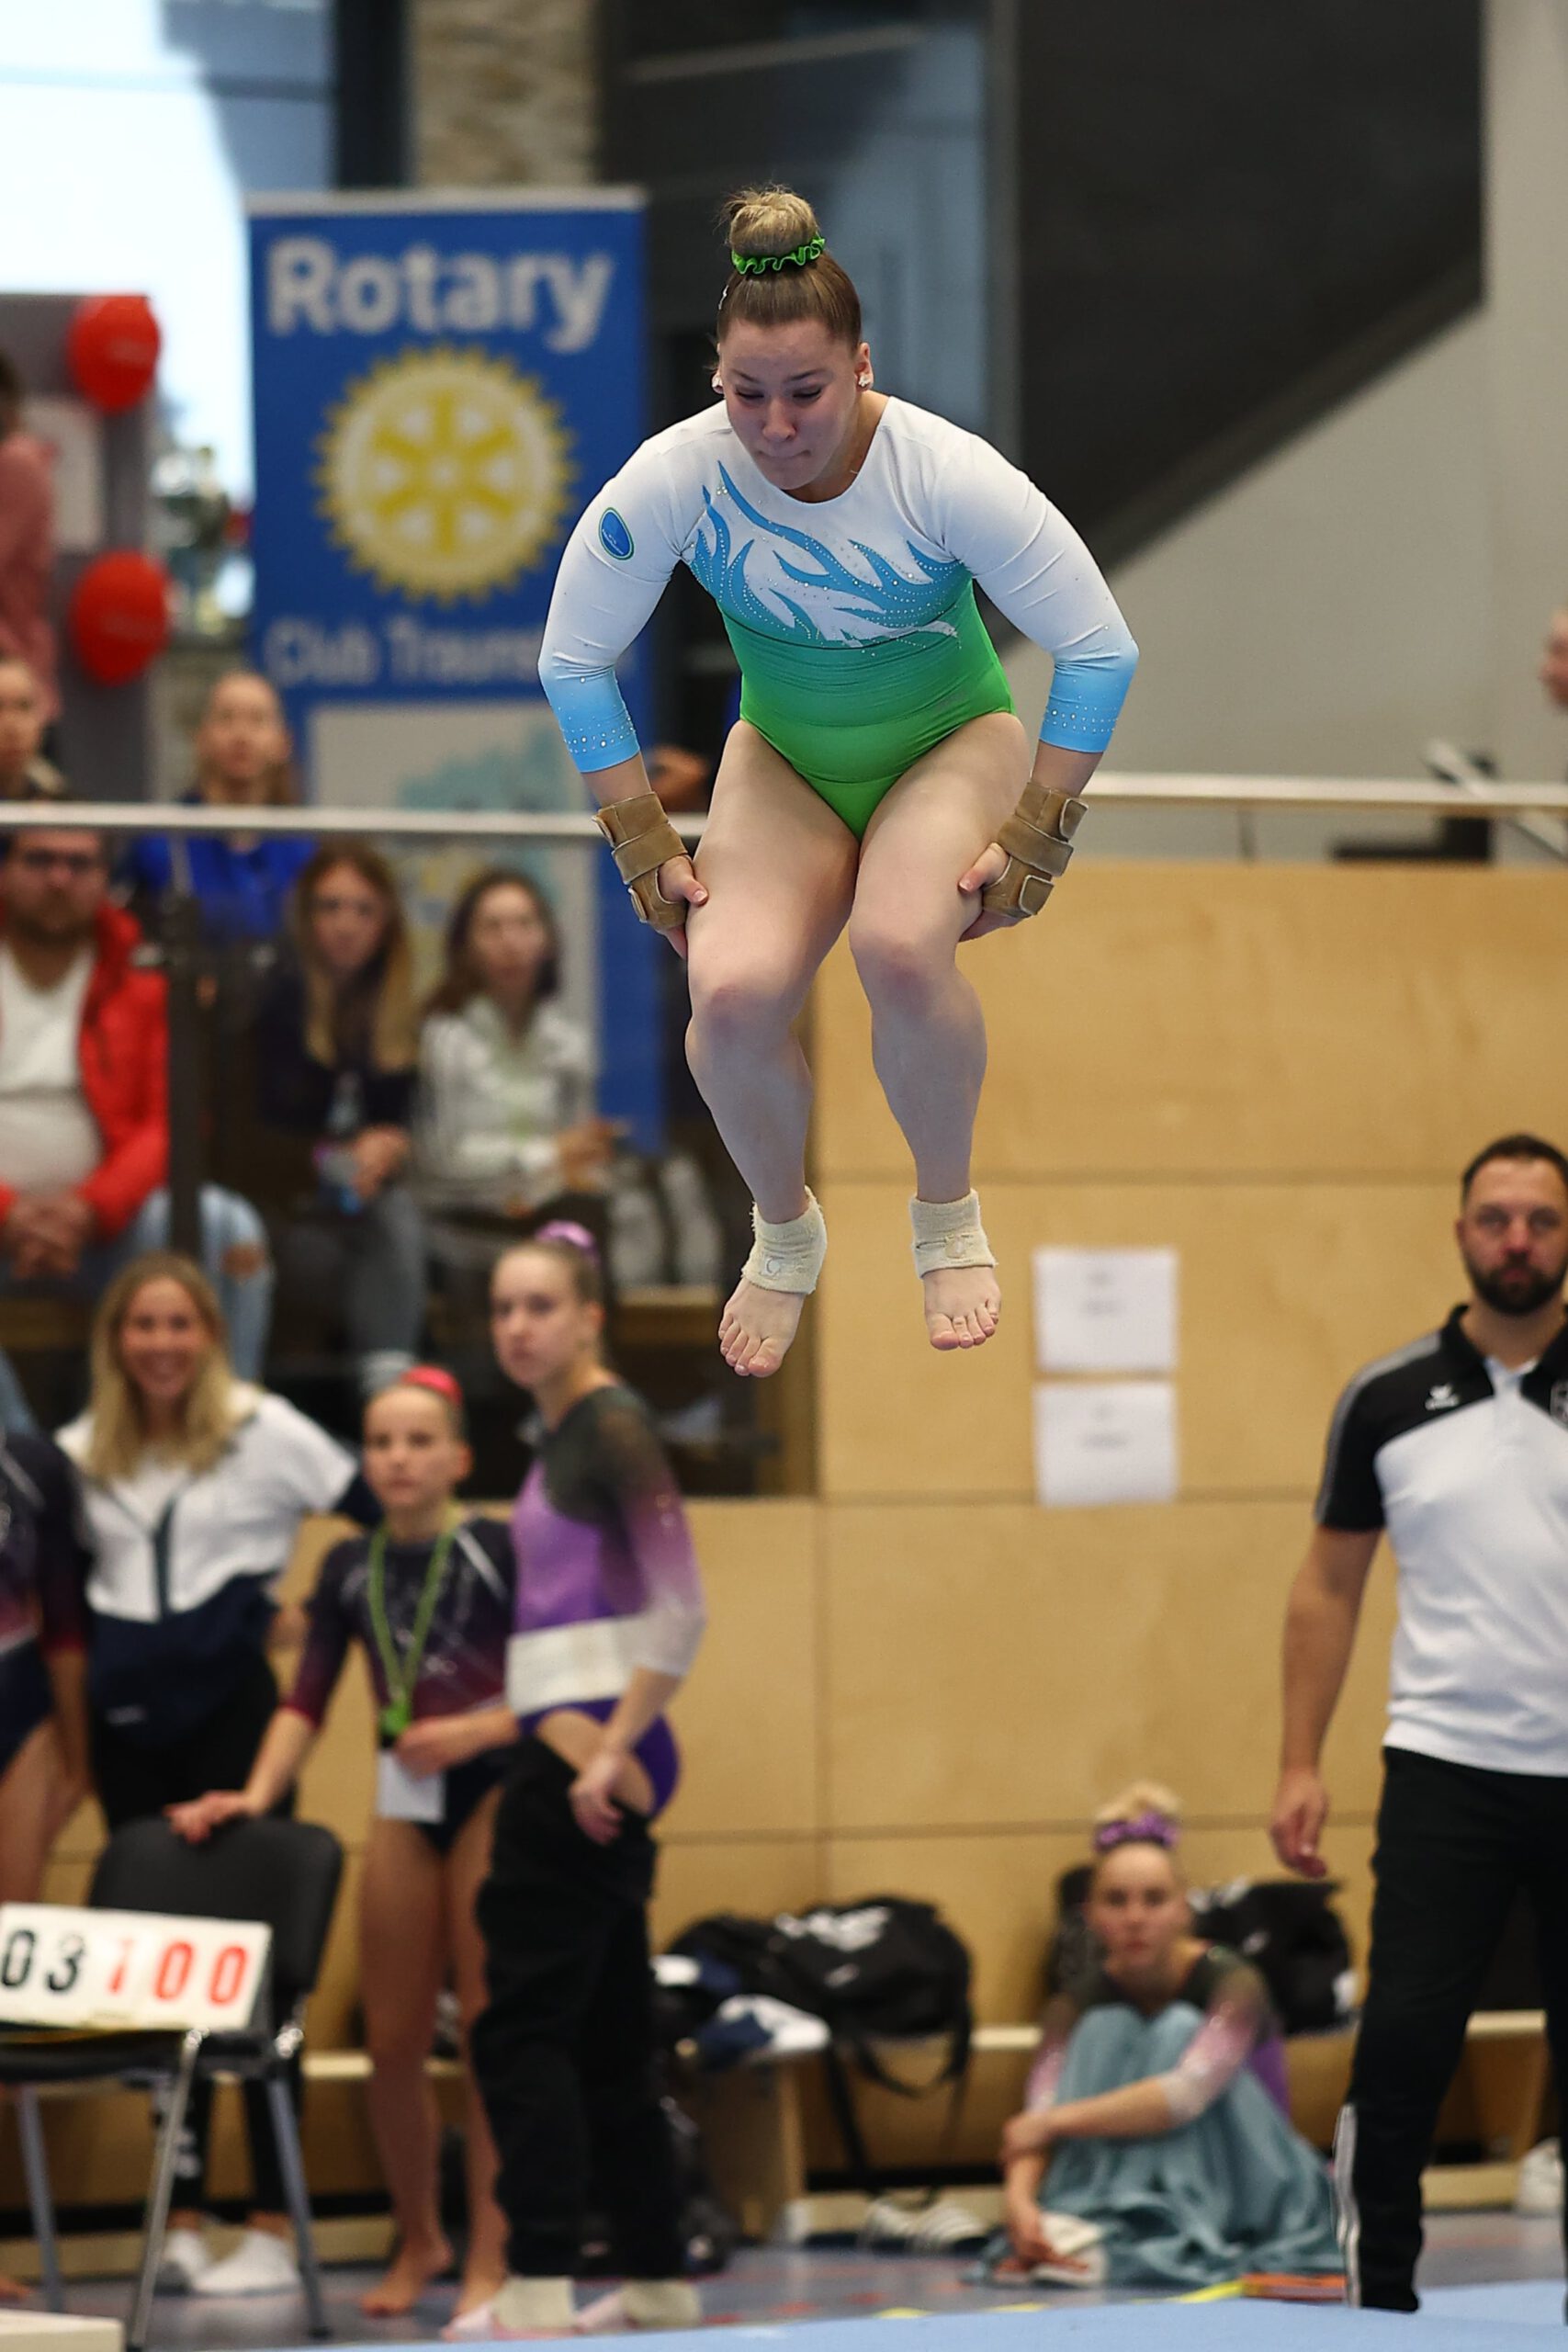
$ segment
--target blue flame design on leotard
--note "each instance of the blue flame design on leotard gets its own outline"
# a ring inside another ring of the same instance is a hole
[[[842,618],[865,622],[891,635],[931,630],[951,636],[956,632],[942,617],[972,577],[961,562],[931,559],[905,541],[919,578],[906,576],[874,549],[859,541],[850,542],[875,576],[870,582],[848,568],[829,548],[805,531],[770,519],[747,502],[722,464],[718,469],[725,492],[742,514],[759,529],[799,550],[818,567],[811,571],[776,553],[779,571],[800,586],[856,599],[834,607]],[[746,566],[756,542],[749,540],[736,548],[729,523],[705,486],[703,524],[689,561],[693,572],[728,616],[762,634],[820,646],[860,641],[851,636],[829,637],[794,598],[776,587],[767,593],[794,616],[788,627],[748,579]]]

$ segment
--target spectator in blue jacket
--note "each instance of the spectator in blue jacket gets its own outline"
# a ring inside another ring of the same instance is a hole
[[[200,908],[203,936],[209,945],[239,948],[276,940],[285,929],[288,893],[313,849],[307,839],[269,837],[238,831],[231,835],[145,835],[134,842],[124,870],[134,899],[146,914],[173,888],[195,897]],[[298,800],[291,767],[291,742],[277,694],[269,682],[254,671],[235,669],[218,679],[209,695],[196,738],[197,777],[183,805],[243,808],[291,806]]]

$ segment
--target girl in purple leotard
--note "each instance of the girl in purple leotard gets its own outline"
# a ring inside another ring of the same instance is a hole
[[[657,2093],[647,1916],[656,1861],[651,1825],[674,1790],[678,1758],[665,1712],[694,1660],[705,1622],[700,1583],[680,1496],[645,1407],[601,1362],[602,1284],[592,1240],[582,1227],[554,1225],[502,1256],[491,1281],[492,1332],[502,1371],[532,1394],[544,1426],[543,1442],[513,1514],[518,1587],[506,1688],[524,1734],[496,1817],[491,1871],[478,1899],[491,2001],[473,2027],[471,2052],[500,2155],[497,2195],[508,2225],[508,2281],[491,2304],[449,2333],[555,2335],[578,2328],[692,2325],[701,2314],[685,2278],[671,2143]],[[591,2175],[608,2206],[624,2287],[602,2304],[577,2315],[570,2292]]]

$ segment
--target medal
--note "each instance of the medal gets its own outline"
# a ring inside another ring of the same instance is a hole
[[[386,1615],[385,1592],[386,1528],[378,1528],[371,1538],[368,1566],[368,1597],[371,1620],[388,1697],[378,1716],[378,1734],[387,1745],[394,1744],[413,1720],[413,1693],[456,1532],[456,1526],[449,1523],[434,1544],[427,1566],[410,1640],[400,1657]]]

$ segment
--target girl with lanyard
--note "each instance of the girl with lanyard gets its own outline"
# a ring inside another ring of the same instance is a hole
[[[658,2095],[647,1917],[656,1858],[651,1826],[673,1792],[679,1762],[665,1712],[694,1661],[705,1622],[699,1577],[678,1491],[645,1408],[602,1363],[603,1291],[597,1255],[585,1227],[557,1222],[503,1254],[492,1275],[492,1330],[500,1368],[535,1398],[544,1432],[512,1518],[519,1579],[506,1686],[525,1736],[497,1813],[491,1873],[479,1895],[490,2001],[473,2027],[473,2060],[499,2150],[498,2197],[507,2222],[508,2279],[488,2307],[447,2332],[505,2337],[633,2326],[689,2326],[701,2317],[695,2292],[685,2279],[672,2144]],[[620,2291],[577,2316],[571,2290],[592,2177],[607,2209],[624,2282]]]
[[[89,1408],[58,1436],[79,1477],[86,1546],[87,1682],[94,1781],[110,1831],[245,1777],[270,1721],[278,1693],[267,1653],[288,1630],[276,1590],[306,1517],[333,1510],[363,1519],[367,1498],[354,1456],[285,1400],[233,1376],[218,1297],[198,1266],[176,1253],[152,1252],[134,1260],[107,1285],[93,1322]],[[285,2290],[299,2284],[264,2086],[244,2086],[255,2204],[240,2246],[216,2263],[208,2255],[196,2196],[204,2182],[211,2086],[197,2085],[159,2282],[211,2296]]]
[[[811,1080],[793,1029],[818,968],[844,925],[872,1012],[874,1066],[914,1160],[913,1253],[931,1343],[942,1351],[982,1345],[997,1329],[1000,1295],[970,1174],[971,1138],[987,1052],[980,1005],[955,962],[958,945],[1040,911],[1068,860],[1087,785],[1107,746],[1137,651],[1087,548],[1032,483],[976,435],[874,389],[857,294],[800,197],[773,187],[742,192],[727,207],[731,270],[718,307],[716,404],[646,442],[587,508],[562,556],[539,667],[571,755],[601,802],[599,820],[640,918],[667,932],[690,966],[692,1070],[753,1198],[755,1243],[720,1323],[720,1347],[735,1372],[765,1376],[780,1365],[823,1263],[827,1233],[803,1170]],[[615,661],[644,628],[677,563],[685,562],[717,603],[741,672],[740,718],[728,735],[695,868],[653,793],[615,676]],[[1014,627],[1055,657],[1054,687],[1032,759],[973,594],[977,582]]]
[[[512,1541],[502,1522],[458,1510],[453,1493],[471,1467],[457,1384],[443,1370],[417,1365],[367,1405],[364,1430],[364,1476],[386,1514],[376,1530],[336,1544],[323,1562],[310,1606],[310,1631],[292,1689],[275,1714],[243,1792],[215,1792],[170,1814],[180,1833],[197,1842],[225,1820],[265,1814],[290,1790],[319,1732],[351,1645],[363,1646],[379,1713],[376,1813],[366,1851],[360,1897],[361,1985],[371,2073],[368,2104],[399,2237],[389,2271],[361,2302],[376,2317],[407,2312],[453,2260],[437,2207],[439,2118],[426,2070],[440,1991],[450,1971],[466,2027],[483,2001],[483,1951],[473,1906],[488,1861],[499,1784],[518,1729],[502,1690],[514,1588]],[[457,2311],[484,2306],[503,2279],[502,2223],[491,2192],[496,2160],[483,2109],[470,2081],[467,2123],[469,2233]]]

